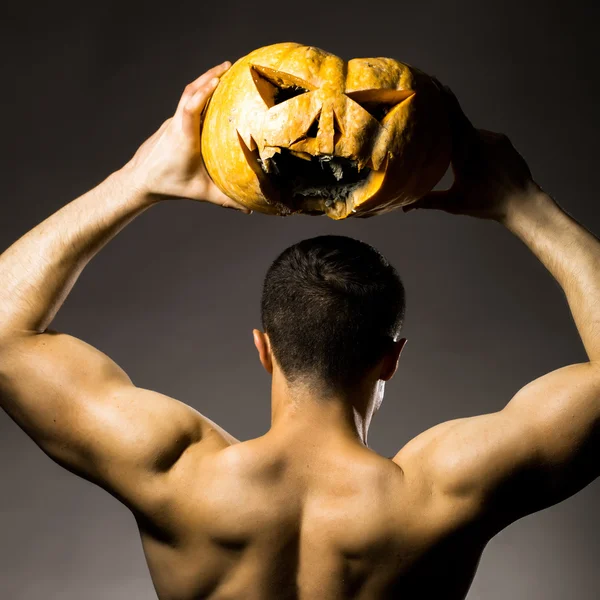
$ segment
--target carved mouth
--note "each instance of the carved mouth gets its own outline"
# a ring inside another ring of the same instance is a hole
[[[371,169],[367,167],[359,169],[356,161],[342,157],[328,155],[312,156],[302,153],[302,158],[292,151],[282,148],[280,152],[264,162],[258,158],[258,163],[274,185],[282,191],[283,199],[287,198],[299,201],[306,199],[323,200],[328,208],[337,202],[346,202],[353,192],[362,186],[371,173]]]

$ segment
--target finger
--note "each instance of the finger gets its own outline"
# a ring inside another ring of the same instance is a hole
[[[443,91],[447,108],[452,141],[452,162],[459,167],[465,162],[467,156],[472,153],[474,148],[478,146],[480,142],[480,137],[478,131],[465,114],[456,96],[448,86],[444,86]]]
[[[448,86],[444,86],[443,91],[450,120],[450,125],[454,136],[460,139],[471,137],[477,137],[477,130],[465,114],[456,96]]]
[[[200,88],[196,92],[188,101],[179,112],[179,117],[181,121],[182,130],[188,135],[193,136],[199,136],[201,116],[204,109],[209,99],[219,83],[219,79],[215,77],[207,82]]]
[[[211,185],[206,195],[206,200],[212,203],[223,207],[237,210],[245,213],[246,214],[252,214],[253,211],[247,207],[237,202],[222,192],[215,185]]]
[[[444,93],[444,87],[437,77],[433,76],[431,76],[431,79],[435,87],[442,93]]]
[[[213,78],[222,76],[230,67],[231,63],[228,61],[225,62],[212,68],[204,73],[195,80],[187,85],[180,99],[177,110],[180,110],[191,98],[198,90]]]
[[[198,90],[208,82],[215,77],[220,77],[230,68],[231,64],[229,61],[225,61],[225,62],[210,69],[195,80],[187,85],[180,99],[176,112],[181,110]]]
[[[456,194],[455,188],[447,190],[434,191],[430,192],[418,200],[408,205],[402,207],[403,212],[409,212],[416,209],[424,209],[447,210]]]
[[[479,129],[479,133],[483,139],[488,140],[492,142],[503,142],[509,144],[511,143],[509,138],[505,134],[484,129]]]

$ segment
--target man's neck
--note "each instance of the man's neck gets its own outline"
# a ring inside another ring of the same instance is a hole
[[[288,441],[299,440],[307,440],[320,445],[346,441],[353,442],[366,446],[368,430],[373,413],[375,386],[366,382],[351,393],[335,393],[324,397],[309,387],[298,384],[291,387],[278,369],[273,373],[272,390],[271,434],[281,433]]]

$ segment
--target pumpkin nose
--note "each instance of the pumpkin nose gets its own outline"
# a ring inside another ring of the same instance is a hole
[[[333,107],[330,105],[324,105],[321,110],[319,120],[318,133],[317,137],[319,150],[321,154],[334,155],[335,143],[334,139],[335,135],[334,128],[334,116]]]
[[[336,152],[336,147],[343,135],[342,127],[337,113],[333,103],[328,104],[323,104],[318,116],[313,125],[307,134],[307,137],[316,137],[319,153],[325,155],[334,155]]]

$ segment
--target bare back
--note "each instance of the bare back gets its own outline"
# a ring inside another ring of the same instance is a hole
[[[332,428],[320,427],[314,419],[301,437],[273,427],[262,437],[241,443],[190,406],[156,392],[135,387],[106,356],[69,335],[48,333],[26,337],[13,344],[0,363],[0,398],[6,411],[52,460],[109,491],[136,515],[153,581],[161,600],[267,600],[274,598],[357,600],[465,598],[484,546],[500,530],[521,517],[561,501],[585,487],[598,476],[600,364],[571,365],[544,376],[522,388],[501,411],[438,424],[414,438],[390,461],[344,435],[332,441]]]
[[[438,496],[426,480],[408,479],[400,466],[359,445],[324,453],[288,451],[273,446],[268,435],[199,456],[191,448],[171,473],[171,500],[163,513],[175,536],[167,544],[140,524],[144,549],[157,592],[162,600],[306,599],[367,600],[390,598],[464,598],[470,585],[484,544],[470,531],[467,507]]]

